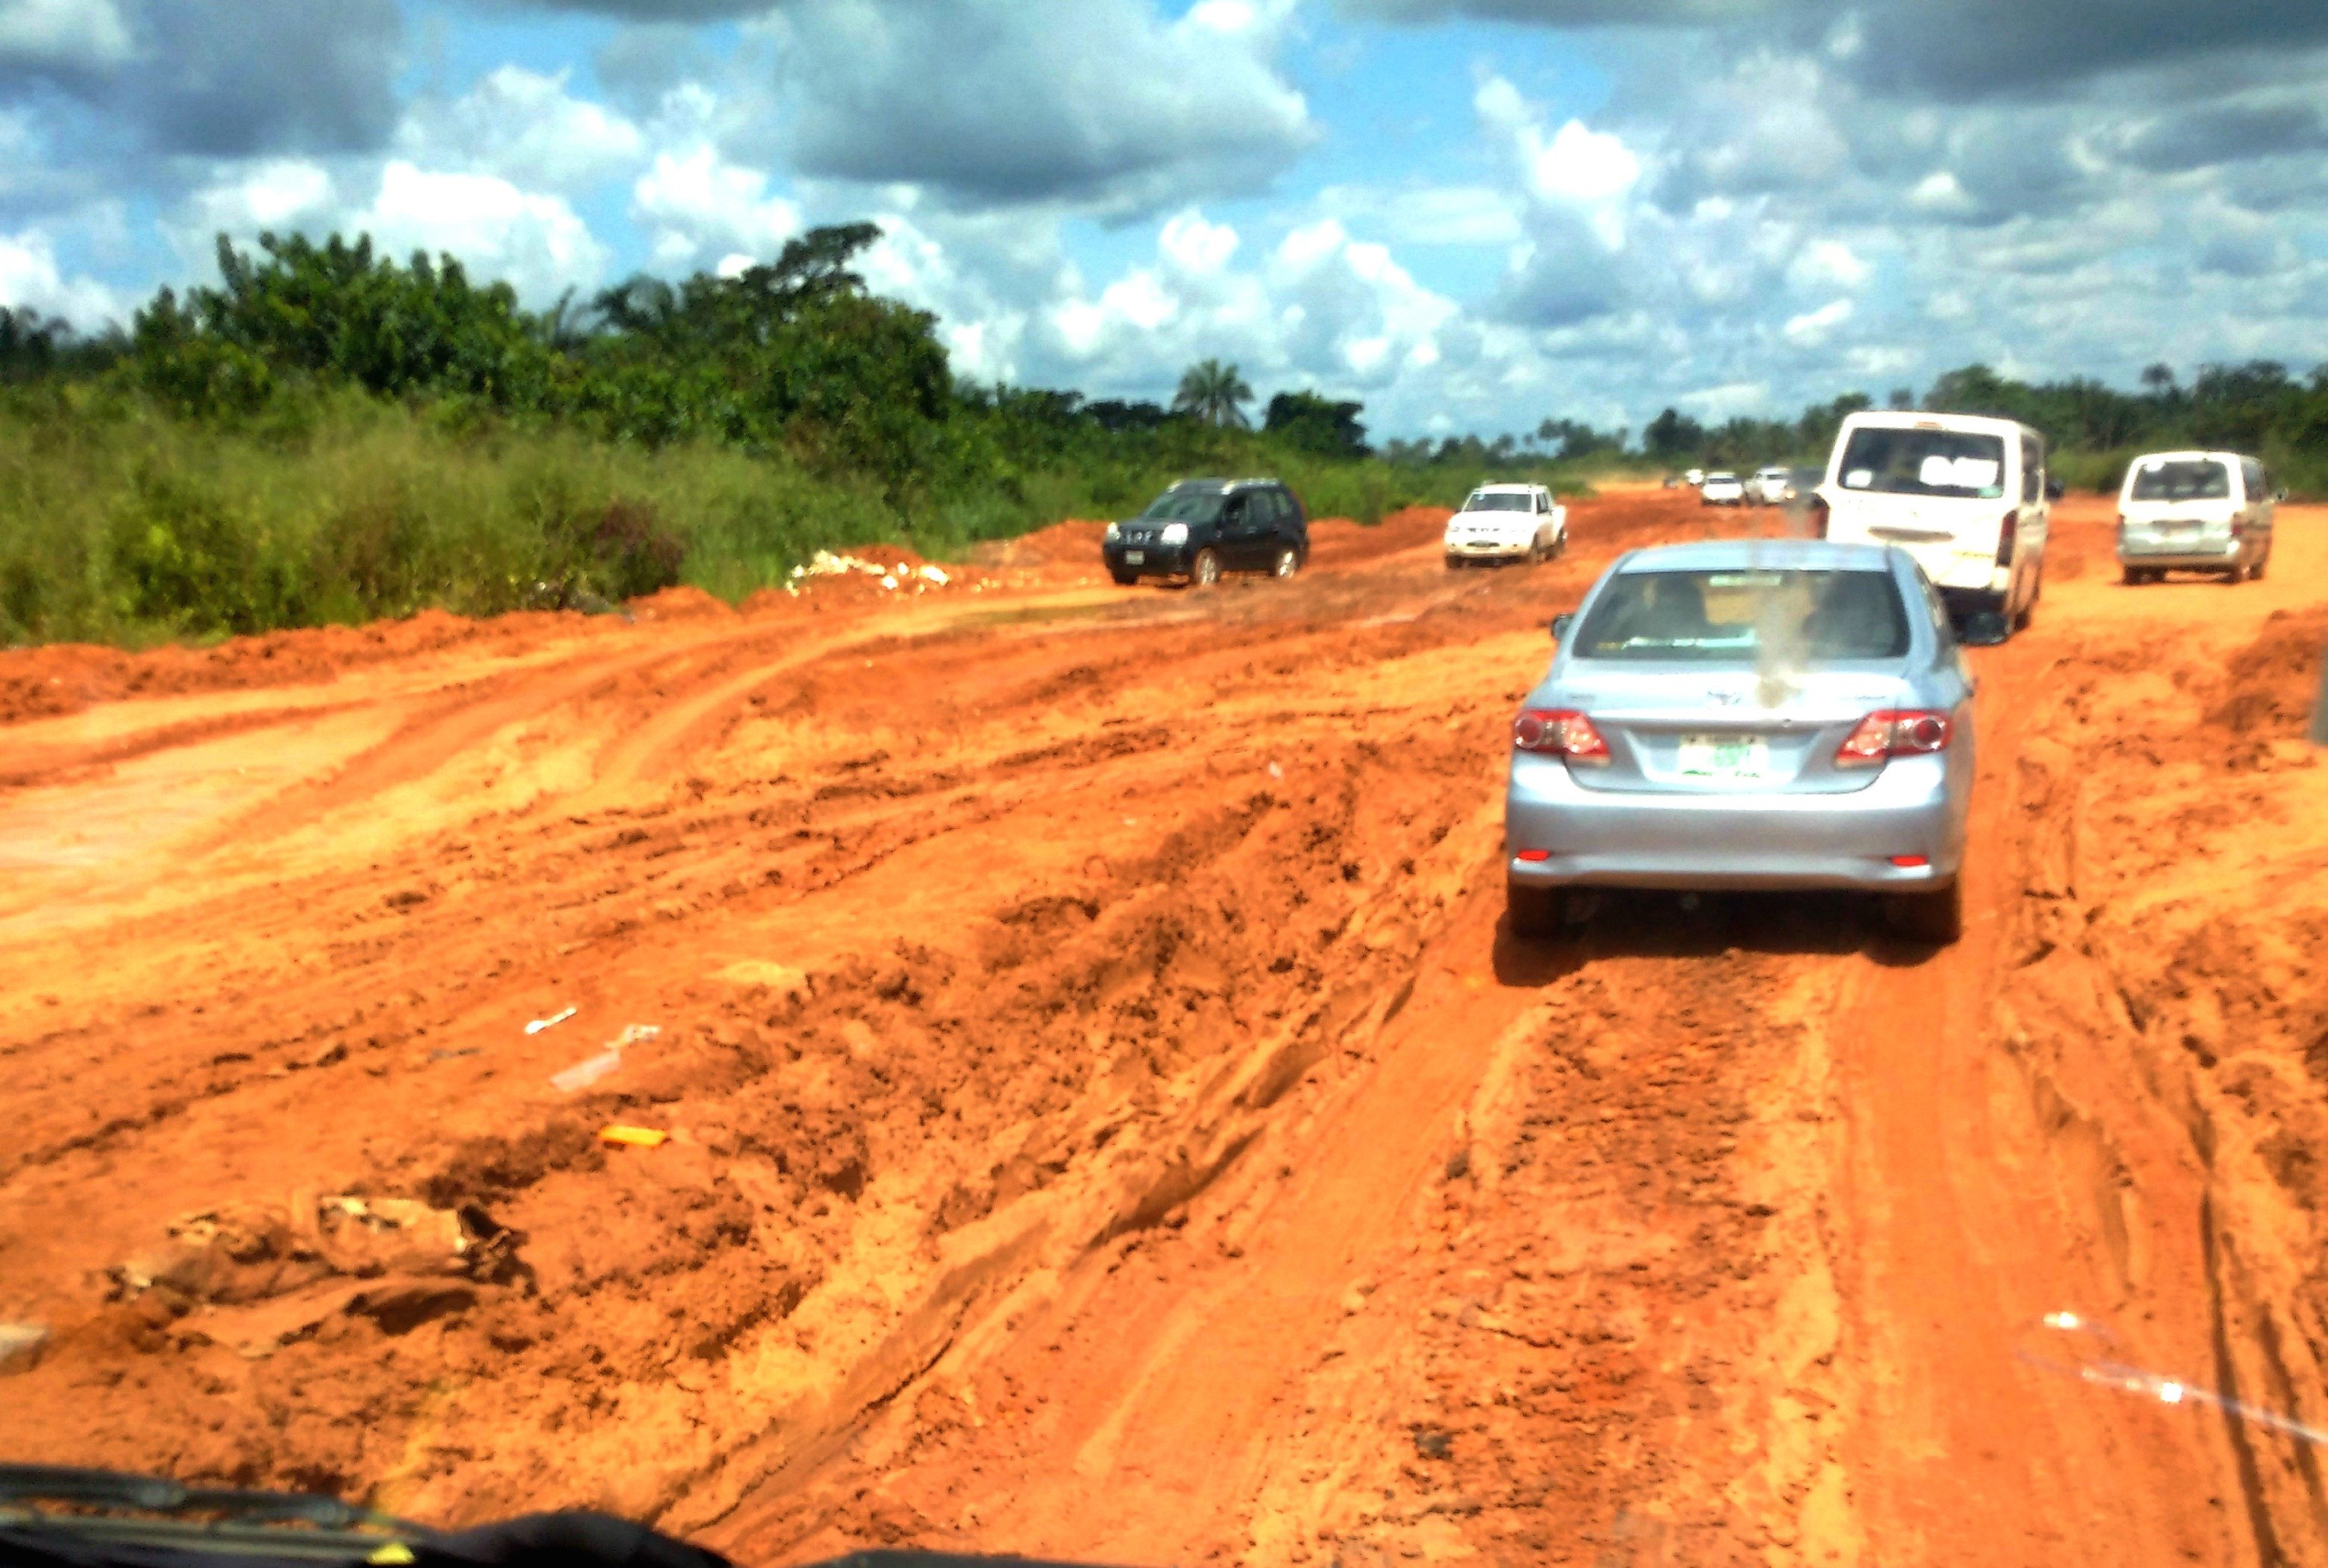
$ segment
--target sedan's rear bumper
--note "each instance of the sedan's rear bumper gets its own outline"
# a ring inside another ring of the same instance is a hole
[[[1910,891],[1948,884],[1961,869],[1964,812],[1950,798],[1945,757],[1895,758],[1863,790],[1841,794],[1804,794],[1619,792],[1584,789],[1555,758],[1517,757],[1507,793],[1506,852],[1510,880],[1521,885],[1718,889],[1849,888]],[[1923,866],[1897,867],[1893,857],[1922,857]],[[1522,851],[1543,853],[1543,859],[1521,859]]]

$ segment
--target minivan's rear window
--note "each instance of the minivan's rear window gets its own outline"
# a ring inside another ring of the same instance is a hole
[[[1653,571],[1622,573],[1610,582],[1572,640],[1573,656],[1589,659],[1685,662],[1781,661],[1798,662],[1903,657],[1909,648],[1909,624],[1897,586],[1890,573],[1878,570],[1758,570]]]
[[[2005,447],[2001,437],[1942,429],[1863,427],[1853,432],[1838,471],[1838,481],[1844,490],[1971,499],[1998,499],[2004,495]]]
[[[2230,494],[2229,475],[2226,465],[2211,459],[2151,459],[2135,467],[2127,499],[2141,502],[2169,502],[2228,499]]]

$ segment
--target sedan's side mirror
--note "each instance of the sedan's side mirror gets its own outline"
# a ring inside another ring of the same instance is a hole
[[[1554,616],[1550,623],[1550,633],[1552,640],[1556,643],[1564,642],[1572,627],[1575,616],[1569,613],[1563,613]]]
[[[2011,628],[2009,619],[2002,612],[1985,611],[1974,614],[1967,617],[1958,634],[1960,643],[1974,646],[1993,646],[2004,644],[2010,636]]]
[[[2046,497],[2050,501],[2058,501],[2063,498],[2066,489],[2064,484],[2060,479],[2049,478],[2044,486]]]

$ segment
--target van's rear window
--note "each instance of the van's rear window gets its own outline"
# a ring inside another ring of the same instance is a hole
[[[1963,499],[1999,499],[2004,494],[2005,446],[1998,436],[1940,429],[1863,427],[1854,431],[1846,446],[1837,476],[1844,490],[1900,494],[1942,496]]]
[[[1890,573],[1873,570],[1756,570],[1622,572],[1609,583],[1573,640],[1574,654],[1579,658],[1675,662],[1777,661],[1793,663],[1904,657],[1909,648],[1909,625],[1897,586]]]
[[[2169,502],[2228,499],[2230,494],[2229,471],[2223,463],[2206,459],[2153,459],[2136,467],[2127,499],[2141,502]]]

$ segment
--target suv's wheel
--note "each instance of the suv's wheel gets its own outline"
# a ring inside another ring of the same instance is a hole
[[[1192,562],[1189,574],[1191,582],[1195,587],[1206,587],[1217,583],[1221,575],[1221,564],[1218,553],[1212,548],[1206,547],[1199,549]]]
[[[1889,895],[1884,905],[1884,921],[1892,932],[1913,941],[1938,945],[1953,944],[1962,934],[1962,892],[1960,878],[1944,888],[1926,892]]]
[[[1295,575],[1300,565],[1299,554],[1291,546],[1281,546],[1276,555],[1272,567],[1272,576],[1281,578],[1288,578]]]
[[[1135,572],[1123,572],[1119,571],[1110,573],[1115,584],[1122,587],[1135,586],[1139,579],[1139,574]]]
[[[2142,586],[2151,580],[2151,573],[2146,569],[2129,565],[2122,565],[2122,582],[2124,586]]]
[[[1515,937],[1532,940],[1555,935],[1559,926],[1559,890],[1507,882],[1507,910],[1508,930]]]

